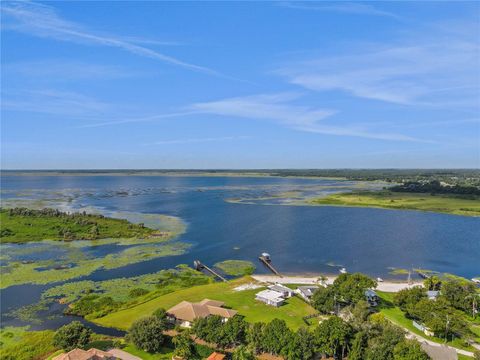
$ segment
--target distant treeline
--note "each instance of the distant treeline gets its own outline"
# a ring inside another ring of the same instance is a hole
[[[389,190],[396,192],[409,192],[420,193],[443,194],[468,195],[480,195],[480,188],[475,186],[459,185],[443,185],[437,180],[434,180],[427,182],[409,181],[397,186],[390,187]]]

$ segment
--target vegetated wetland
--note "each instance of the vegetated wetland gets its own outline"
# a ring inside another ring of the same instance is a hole
[[[81,314],[93,319],[101,313],[187,286],[191,280],[195,285],[210,280],[180,271],[173,287],[164,289],[154,286],[161,278],[169,275],[161,270],[175,269],[178,264],[191,264],[195,258],[210,266],[217,264],[228,274],[241,275],[251,271],[250,262],[256,266],[256,272],[269,272],[257,260],[259,253],[269,251],[276,266],[282,273],[337,273],[340,267],[386,278],[407,278],[404,270],[392,273],[392,269],[420,268],[457,274],[469,278],[480,275],[478,264],[480,229],[480,218],[427,212],[358,207],[307,206],[310,199],[359,190],[380,190],[389,184],[381,179],[374,181],[339,179],[256,176],[174,176],[103,174],[85,176],[38,174],[10,175],[2,177],[2,207],[54,208],[64,211],[83,211],[126,220],[166,234],[166,236],[143,236],[60,241],[54,240],[1,244],[2,286],[2,322],[5,326],[31,324],[34,329],[54,328],[68,320],[61,316],[68,304],[76,304],[82,297],[90,295],[78,308]],[[41,324],[31,322],[32,317],[40,318]],[[110,297],[116,287],[124,289]]]

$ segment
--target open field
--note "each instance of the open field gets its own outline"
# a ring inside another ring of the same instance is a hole
[[[245,277],[234,281],[203,285],[181,290],[161,296],[146,302],[127,309],[116,312],[95,320],[95,322],[103,326],[113,327],[121,329],[128,329],[133,322],[139,318],[152,314],[156,309],[161,308],[168,309],[183,300],[195,302],[200,301],[205,298],[216,300],[224,301],[227,307],[237,310],[249,322],[269,322],[275,318],[284,319],[293,330],[305,325],[301,317],[316,313],[312,307],[296,297],[289,299],[285,305],[278,308],[271,307],[255,300],[255,294],[262,289],[258,289],[239,291],[234,291],[234,287],[254,281],[251,277]]]
[[[310,199],[309,204],[314,205],[347,206],[370,207],[403,210],[416,210],[445,213],[468,216],[480,216],[480,199],[470,199],[445,195],[435,195],[415,193],[397,193],[389,191],[368,191],[363,192],[358,192],[334,194],[323,198]]]

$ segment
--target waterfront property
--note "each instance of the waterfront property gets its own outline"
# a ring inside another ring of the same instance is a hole
[[[429,300],[436,300],[439,295],[440,295],[440,291],[436,291],[430,290],[431,291],[427,291],[427,296]]]
[[[276,284],[268,286],[268,289],[275,291],[282,294],[282,297],[287,298],[289,298],[293,296],[294,295],[294,291],[291,289],[287,287],[282,284],[278,283],[276,283]]]
[[[184,301],[167,310],[167,317],[171,322],[183,327],[190,328],[194,320],[198,318],[204,318],[213,315],[219,315],[225,323],[227,320],[237,314],[237,311],[224,308],[224,302],[209,299],[205,299],[200,302],[195,303]]]
[[[259,291],[261,292],[257,293],[255,299],[269,305],[276,307],[282,306],[286,298],[284,298],[282,293],[272,290],[266,289],[268,290]]]
[[[314,293],[318,288],[318,286],[300,286],[294,291],[298,294],[305,300],[309,302],[312,297]]]
[[[379,298],[375,291],[371,289],[367,289],[366,291],[365,289],[365,296],[366,300],[370,306],[377,306]]]
[[[93,348],[86,350],[75,348],[67,353],[63,353],[55,357],[51,360],[123,360],[109,352],[107,352]]]
[[[223,360],[225,358],[225,354],[220,353],[216,352],[214,352],[208,356],[207,360]]]

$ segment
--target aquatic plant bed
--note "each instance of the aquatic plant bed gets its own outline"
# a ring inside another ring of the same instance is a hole
[[[232,276],[236,276],[251,275],[255,270],[255,266],[252,262],[248,261],[238,260],[226,260],[213,265],[217,268],[221,270],[226,274]]]
[[[317,198],[309,201],[309,204],[314,205],[354,206],[363,207],[373,207],[403,210],[418,210],[445,213],[468,216],[480,216],[480,198],[472,197],[464,197],[445,195],[435,195],[416,193],[397,193],[389,191],[359,191],[356,192],[333,194],[323,198]]]
[[[313,314],[316,312],[312,307],[296,297],[289,298],[285,305],[277,308],[269,306],[255,300],[255,294],[263,288],[240,291],[234,291],[238,286],[254,282],[252,278],[247,276],[242,278],[231,281],[191,287],[160,296],[156,298],[130,308],[115,312],[104,317],[93,320],[97,323],[103,326],[114,327],[120,329],[128,329],[133,322],[141,317],[147,316],[159,308],[163,308],[168,309],[183,300],[196,302],[206,298],[225,302],[225,306],[237,310],[249,322],[269,322],[275,318],[286,320],[287,325],[293,329],[297,329],[305,324],[301,317]]]

